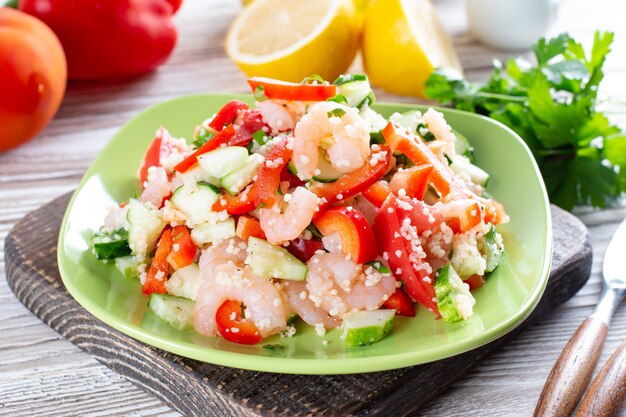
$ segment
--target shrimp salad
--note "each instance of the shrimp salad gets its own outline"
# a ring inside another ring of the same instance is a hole
[[[413,317],[417,312],[450,323],[469,319],[476,303],[472,294],[498,265],[505,246],[496,228],[509,220],[503,206],[483,193],[490,175],[472,163],[473,150],[467,140],[448,125],[442,113],[432,109],[393,114],[387,119],[371,108],[375,98],[365,75],[343,75],[332,84],[312,76],[297,84],[256,77],[247,80],[256,98],[254,106],[233,99],[195,129],[192,144],[171,135],[161,127],[146,152],[138,173],[141,189],[137,196],[110,208],[102,227],[93,237],[93,252],[100,261],[113,262],[125,276],[139,279],[143,293],[150,295],[149,308],[158,316],[179,330],[191,328],[205,336],[220,336],[234,343],[255,344],[274,334],[290,337],[295,334],[294,319],[312,326],[319,335],[338,327],[345,346],[360,346],[378,342],[389,333],[396,315]]]

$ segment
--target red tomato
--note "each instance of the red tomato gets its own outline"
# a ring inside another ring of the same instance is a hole
[[[385,301],[384,306],[387,308],[396,310],[398,315],[410,317],[415,317],[415,307],[414,303],[407,294],[400,289],[398,289]]]
[[[172,238],[171,229],[168,228],[164,230],[157,244],[157,249],[145,281],[142,287],[142,292],[146,294],[150,294],[154,292],[164,294],[166,293],[165,283],[169,275],[169,264],[167,259],[172,247]]]
[[[288,163],[292,155],[292,151],[287,145],[292,138],[287,137],[275,144],[267,154],[258,172],[256,184],[258,188],[258,192],[254,199],[258,207],[262,202],[267,207],[271,207],[277,201],[276,197],[280,184],[281,173],[283,169]]]
[[[217,310],[215,319],[217,327],[222,337],[227,340],[235,343],[252,345],[258,343],[262,338],[257,326],[253,322],[243,318],[243,313],[240,301],[227,300]]]
[[[433,169],[430,175],[430,179],[442,196],[446,196],[456,184],[453,174],[437,157],[425,143],[406,129],[393,122],[389,122],[382,132],[384,139],[394,153],[398,152],[407,156],[416,165],[431,164]]]
[[[232,100],[227,103],[217,112],[213,118],[209,123],[209,127],[217,131],[221,131],[227,124],[232,124],[240,112],[247,110],[249,108],[248,104],[242,102],[238,100]]]
[[[349,256],[356,263],[360,264],[368,262],[376,258],[377,252],[376,241],[371,227],[363,215],[357,210],[352,207],[339,206],[330,208],[317,217],[313,222],[322,235],[329,235],[333,233],[339,233],[341,244],[341,249],[344,254]]]
[[[485,284],[486,281],[485,281],[484,277],[480,275],[474,274],[467,278],[464,282],[468,284],[470,289],[470,291],[472,291],[480,287]]]
[[[335,96],[337,89],[335,85],[331,84],[301,84],[288,82],[261,77],[252,77],[247,80],[252,92],[255,92],[256,88],[260,86],[264,88],[264,93],[267,98],[274,99],[294,101],[323,101]]]
[[[289,244],[286,248],[291,254],[301,261],[305,263],[309,261],[315,254],[319,250],[323,250],[323,242],[316,240],[308,240],[300,238],[297,238],[289,242]]]
[[[172,239],[172,248],[167,258],[168,262],[172,267],[175,270],[185,267],[193,263],[197,252],[197,248],[191,237],[190,233],[186,226],[181,225],[173,228],[171,233]]]
[[[400,190],[404,190],[405,195],[411,198],[423,199],[428,183],[430,174],[433,169],[432,165],[426,164],[427,165],[414,166],[410,168],[396,172],[390,182],[389,187],[394,194],[399,195]]]
[[[20,145],[31,139],[47,125],[56,113],[64,96],[67,74],[67,64],[61,44],[51,29],[39,20],[19,11],[3,6],[0,10],[0,151],[4,151]]]
[[[368,161],[360,168],[339,178],[338,180],[332,183],[316,183],[308,189],[320,198],[324,198],[326,202],[320,205],[320,212],[325,207],[338,201],[346,199],[362,192],[381,179],[385,173],[390,157],[390,152],[388,146],[380,146],[380,152],[385,154],[378,160],[375,165],[371,165]]]
[[[187,158],[176,165],[175,170],[182,173],[186,171],[197,163],[197,158],[198,156],[216,149],[222,145],[226,145],[235,133],[235,128],[231,125],[228,126],[208,141]]]
[[[260,222],[256,219],[249,216],[244,216],[239,217],[237,221],[236,232],[236,236],[246,241],[247,241],[249,237],[254,237],[265,240],[266,238],[265,234],[261,227]]]
[[[212,207],[212,210],[218,212],[224,210],[231,215],[242,215],[248,213],[256,208],[255,197],[257,193],[257,188],[255,183],[252,183],[245,188],[242,192],[235,196],[231,196],[227,193],[223,194],[221,198],[216,201]]]

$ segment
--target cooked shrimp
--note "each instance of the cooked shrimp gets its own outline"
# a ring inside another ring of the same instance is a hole
[[[266,101],[257,102],[256,104],[261,113],[262,119],[270,128],[275,133],[291,130],[293,129],[296,123],[295,118],[285,106],[270,100],[264,100]]]
[[[141,201],[151,203],[156,208],[160,208],[165,198],[171,194],[171,186],[165,168],[161,167],[153,166],[148,169],[147,181],[144,182],[144,189],[140,197]]]
[[[355,309],[364,310],[374,310],[380,307],[396,289],[396,280],[392,275],[380,273],[370,266],[361,266],[337,253],[324,253],[313,256],[307,264],[308,268],[306,287],[309,292],[309,298],[315,306],[320,307],[332,317],[342,317],[344,313]]]
[[[356,109],[333,102],[319,102],[311,107],[309,112],[295,125],[294,136],[293,162],[301,179],[311,179],[317,167],[319,158],[318,147],[325,151],[331,165],[340,173],[348,173],[363,166],[370,154],[369,140],[370,142],[369,128],[367,122],[360,117]],[[334,110],[338,115],[332,116]]]
[[[439,148],[449,156],[453,156],[456,154],[455,147],[455,143],[456,139],[449,126],[445,120],[443,114],[431,108],[429,108],[422,117],[422,121],[434,136],[438,140],[429,142],[429,146]],[[433,150],[437,153],[442,153],[435,150]]]
[[[319,307],[316,307],[314,303],[309,299],[309,293],[304,282],[290,281],[286,281],[283,285],[287,299],[291,307],[302,320],[308,324],[314,326],[320,323],[322,323],[326,329],[332,328],[338,326],[341,322],[338,318],[329,316],[328,314]]]
[[[245,316],[255,324],[263,337],[276,333],[286,328],[286,317],[281,296],[274,284],[270,281],[253,273],[251,267],[242,265],[247,251],[238,245],[243,242],[233,239],[223,242],[204,251],[200,259],[200,268],[203,281],[197,293],[193,325],[200,334],[211,336],[216,335],[218,331],[215,320],[217,309],[227,300],[241,301],[246,307]]]
[[[284,202],[288,203],[286,210],[281,214],[279,202],[270,208],[260,209],[260,225],[265,234],[268,241],[273,244],[279,244],[297,238],[306,228],[310,223],[317,208],[318,201],[318,197],[304,187],[297,187],[293,193],[285,195]]]

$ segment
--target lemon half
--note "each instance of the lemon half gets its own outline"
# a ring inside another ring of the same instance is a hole
[[[347,70],[355,56],[358,45],[359,31],[354,5],[351,0],[255,0],[241,12],[232,25],[226,38],[226,50],[231,59],[249,76],[262,76],[297,82],[314,72],[331,81]]]
[[[437,66],[447,66],[461,71],[461,67],[451,42],[441,25],[434,8],[430,0],[372,0],[366,11],[363,32],[363,50],[364,66],[372,84],[396,94],[423,97],[425,81]]]

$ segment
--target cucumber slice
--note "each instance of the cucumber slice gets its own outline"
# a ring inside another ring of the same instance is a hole
[[[359,115],[367,122],[369,126],[370,136],[370,143],[372,144],[376,143],[380,144],[384,143],[384,139],[382,135],[382,131],[387,124],[387,120],[378,113],[370,108],[368,105],[364,105],[360,110]]]
[[[395,113],[390,116],[389,119],[399,124],[403,127],[410,130],[412,132],[416,132],[417,126],[421,119],[422,113],[418,110],[411,110],[401,113]]]
[[[176,329],[181,330],[192,328],[193,314],[195,303],[194,301],[174,296],[163,294],[152,293],[148,305],[149,309],[151,310],[160,318]]]
[[[266,241],[258,238],[250,237],[248,241],[248,248],[254,273],[267,278],[276,278],[300,281],[305,280],[308,269],[306,265],[289,253],[285,248],[273,245]]]
[[[451,264],[447,264],[436,272],[435,289],[438,308],[443,318],[446,323],[451,323],[466,319],[473,315],[473,308],[475,301],[469,289],[469,285],[463,282]]]
[[[212,216],[212,206],[222,195],[220,190],[213,185],[206,182],[200,182],[194,185],[182,185],[175,190],[170,200],[189,220],[194,225],[208,222]]]
[[[315,181],[326,183],[334,182],[340,178],[342,174],[336,170],[326,158],[326,152],[320,148],[318,150],[318,162],[317,169],[319,170],[319,174],[312,176]]]
[[[140,258],[145,258],[148,254],[152,252],[158,239],[166,225],[156,210],[146,208],[143,203],[135,199],[129,199],[127,215],[128,227],[128,241],[132,254]]]
[[[337,93],[345,97],[347,102],[346,104],[351,107],[361,108],[364,104],[371,105],[374,103],[375,99],[374,95],[366,75],[360,74],[354,74],[350,75],[342,75],[335,80],[335,84],[339,87]]]
[[[238,146],[231,146],[227,147],[223,147],[202,155],[197,158],[200,166],[209,176],[217,178],[223,177],[230,173],[239,169],[245,164],[249,156],[246,148]]]
[[[231,195],[235,195],[241,191],[251,182],[252,182],[265,158],[261,154],[253,153],[248,158],[244,166],[233,172],[221,178],[221,186]]]
[[[235,237],[235,220],[230,216],[227,220],[215,223],[204,223],[198,226],[191,231],[191,235],[192,239],[196,245],[201,245],[209,243],[215,243],[227,239]]]
[[[394,317],[397,311],[393,309],[380,309],[382,310],[364,311],[354,311],[347,313],[343,316],[342,337],[346,346],[363,346],[375,343],[386,337],[392,329]]]
[[[128,242],[128,232],[122,228],[111,233],[97,233],[93,236],[92,241],[96,257],[99,260],[113,259],[130,255],[131,251]]]
[[[168,293],[175,296],[182,297],[187,299],[196,300],[196,295],[199,287],[202,281],[201,275],[198,264],[193,263],[174,272],[168,281],[166,281],[165,286]]]
[[[473,161],[473,157],[474,149],[466,137],[454,129],[452,129],[452,133],[456,136],[455,146],[455,150],[457,155],[463,155],[471,161]]]
[[[479,241],[479,248],[485,258],[486,264],[485,272],[488,273],[494,271],[500,263],[504,248],[501,235],[497,231],[495,226],[491,225],[490,229],[484,236],[484,240]]]
[[[144,261],[132,256],[123,256],[115,259],[115,266],[125,278],[137,278],[139,275],[139,267]]]
[[[473,183],[483,186],[486,186],[490,177],[489,174],[477,166],[468,161],[464,156],[457,155],[452,158],[452,164],[450,164],[450,168],[456,173],[458,174],[462,172],[467,174],[470,178]]]

